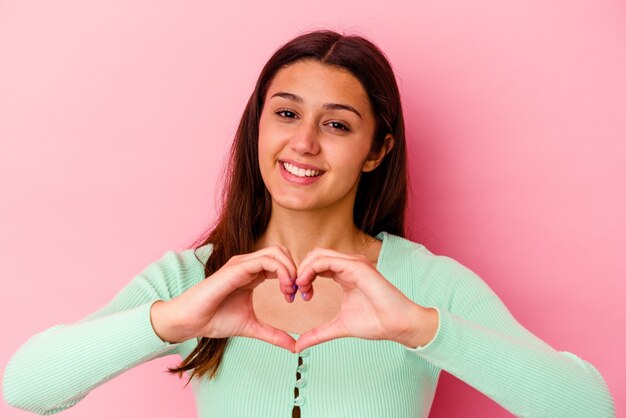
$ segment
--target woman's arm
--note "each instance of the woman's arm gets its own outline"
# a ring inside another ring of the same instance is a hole
[[[192,250],[186,250],[181,253],[169,251],[147,267],[127,285],[103,308],[72,324],[56,325],[31,337],[14,353],[6,367],[3,380],[3,396],[9,405],[42,415],[54,414],[77,404],[93,389],[129,369],[152,359],[176,353],[179,344],[172,344],[162,341],[155,332],[150,321],[150,308],[156,300],[169,300],[194,281],[200,280],[203,274],[203,266],[195,257]]]
[[[473,295],[470,302],[447,306],[440,304],[433,306],[438,312],[438,327],[434,338],[423,347],[407,348],[431,363],[457,377],[486,395],[516,416],[531,417],[615,417],[614,402],[604,380],[596,368],[586,361],[567,351],[557,351],[519,324],[496,294],[472,271],[451,259],[447,258],[459,274],[448,289],[450,295]],[[453,310],[458,306],[463,306],[458,312]],[[478,288],[481,294],[477,295]]]

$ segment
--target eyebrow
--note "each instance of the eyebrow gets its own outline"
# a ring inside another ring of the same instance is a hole
[[[323,106],[324,109],[335,110],[347,110],[355,113],[362,119],[361,114],[353,107],[349,105],[336,103],[325,103]],[[276,96],[279,97],[294,101],[302,105],[304,102],[303,98],[295,94],[286,92],[277,92],[270,97],[270,99]]]

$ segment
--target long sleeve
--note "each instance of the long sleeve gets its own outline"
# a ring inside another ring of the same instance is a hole
[[[431,305],[439,312],[439,325],[435,336],[425,347],[407,348],[439,368],[448,372],[480,391],[516,416],[531,417],[591,417],[598,418],[615,416],[614,402],[604,380],[596,368],[586,361],[567,351],[557,351],[519,324],[499,298],[474,272],[448,257],[440,257],[446,265],[441,269],[455,275],[448,286],[439,286],[440,291],[450,303],[436,302]]]
[[[42,415],[51,415],[62,411],[77,404],[93,389],[129,369],[150,360],[177,352],[178,345],[162,341],[155,333],[150,321],[150,307],[157,299],[168,300],[180,293],[183,288],[200,279],[203,271],[201,263],[194,258],[192,249],[179,253],[169,251],[135,277],[105,306],[75,323],[55,325],[31,337],[14,353],[6,367],[3,379],[3,394],[6,402],[11,406]]]

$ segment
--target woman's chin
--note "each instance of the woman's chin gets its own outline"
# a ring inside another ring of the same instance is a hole
[[[297,211],[312,211],[320,209],[319,202],[314,202],[316,201],[310,199],[310,196],[303,196],[299,197],[292,194],[291,195],[277,198],[273,198],[273,210],[279,207],[283,209]]]

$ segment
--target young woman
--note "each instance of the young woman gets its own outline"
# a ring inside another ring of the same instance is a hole
[[[394,74],[382,51],[365,38],[317,30],[297,37],[278,49],[264,67],[242,117],[232,148],[221,214],[214,228],[198,247],[178,252],[169,251],[139,274],[103,308],[72,324],[55,326],[29,339],[11,358],[4,375],[4,398],[13,406],[41,414],[52,414],[73,406],[97,386],[132,367],[158,357],[177,353],[184,361],[170,373],[187,373],[195,393],[199,417],[427,417],[441,370],[445,370],[477,389],[515,415],[531,417],[614,417],[614,403],[602,377],[592,365],[569,352],[555,350],[519,324],[488,285],[472,271],[449,257],[434,254],[422,245],[404,238],[404,218],[407,190],[406,152],[402,108]]]

